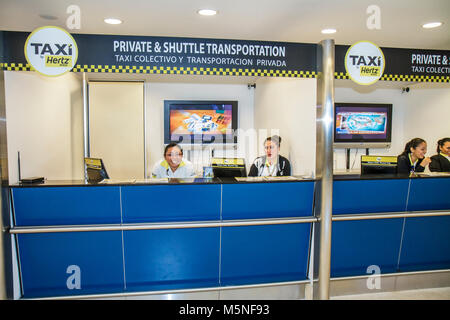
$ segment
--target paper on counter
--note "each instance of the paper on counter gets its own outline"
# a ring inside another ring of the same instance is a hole
[[[136,179],[135,182],[136,184],[140,184],[157,183],[168,183],[169,178],[151,178],[147,179]]]
[[[103,179],[103,180],[98,183],[100,184],[131,184],[135,183],[135,179]]]

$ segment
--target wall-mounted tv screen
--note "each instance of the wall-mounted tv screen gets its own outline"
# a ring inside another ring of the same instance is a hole
[[[353,103],[335,103],[334,116],[334,146],[344,148],[385,148],[390,146],[391,140],[392,114],[392,104]]]
[[[164,100],[164,143],[167,144],[173,142],[185,144],[196,143],[237,143],[237,138],[235,134],[237,129],[238,101],[194,101]]]

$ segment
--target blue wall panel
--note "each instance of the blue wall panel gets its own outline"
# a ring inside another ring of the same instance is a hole
[[[220,185],[155,185],[151,186],[134,186],[122,187],[122,203],[124,223],[149,222],[188,221],[215,220],[220,220]]]
[[[102,232],[79,232],[35,234],[18,234],[18,239],[24,298],[52,296],[59,296],[93,294],[120,292],[124,289],[122,243],[121,231],[106,231]],[[79,267],[81,289],[74,288],[69,289],[67,284],[77,284],[73,277],[76,272],[67,268],[74,265]]]
[[[231,219],[246,219],[269,218],[308,216],[312,216],[312,207],[314,187],[314,182],[294,182],[290,183],[258,183],[236,184],[223,184],[223,194],[222,217],[224,220]]]
[[[373,213],[378,212],[393,212],[406,210],[406,204],[409,179],[388,179],[386,180],[364,180],[342,181],[334,181],[333,186],[333,214]]]
[[[414,211],[427,210],[445,210],[450,209],[450,178],[430,178],[426,179],[411,179],[410,195],[408,205],[408,210]]]
[[[377,265],[381,269],[381,273],[391,273],[396,272],[403,224],[403,218],[398,219],[363,220],[357,221],[333,221],[332,228],[331,271],[331,277],[354,276],[367,274],[367,268],[371,265]]]
[[[124,231],[125,257],[126,285],[127,291],[143,291],[190,288],[219,286],[219,249],[220,233],[219,228],[201,228],[197,229],[178,229]]]
[[[221,265],[221,286],[303,280],[307,278],[307,269],[309,245],[311,224],[307,223],[298,224],[263,226],[229,227],[222,228]]]
[[[119,187],[107,186],[101,186],[97,187],[57,187],[13,188],[13,201],[16,223],[17,226],[37,226],[56,225],[101,224],[120,223],[120,192]]]
[[[409,218],[406,219],[400,262],[400,271],[414,271],[440,269],[450,269],[450,216],[443,216],[441,217]]]

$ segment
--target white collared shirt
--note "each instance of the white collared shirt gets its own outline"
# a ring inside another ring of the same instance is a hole
[[[276,162],[269,164],[269,162],[267,159],[266,162],[264,166],[263,170],[261,174],[261,176],[277,176],[277,167],[278,163]]]
[[[449,155],[442,153],[444,152],[440,152],[441,155],[444,156],[450,163],[450,156],[447,156]]]
[[[178,168],[173,172],[168,163],[164,158],[156,163],[153,167],[152,172],[152,178],[190,178],[195,177],[195,171],[193,165],[190,161],[183,159],[180,164]]]

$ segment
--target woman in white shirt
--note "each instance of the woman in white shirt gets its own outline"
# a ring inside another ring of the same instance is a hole
[[[165,147],[164,154],[164,158],[156,163],[153,168],[152,173],[152,178],[188,178],[195,177],[195,173],[193,165],[190,161],[183,159],[183,150],[178,144],[174,143],[170,143]]]

